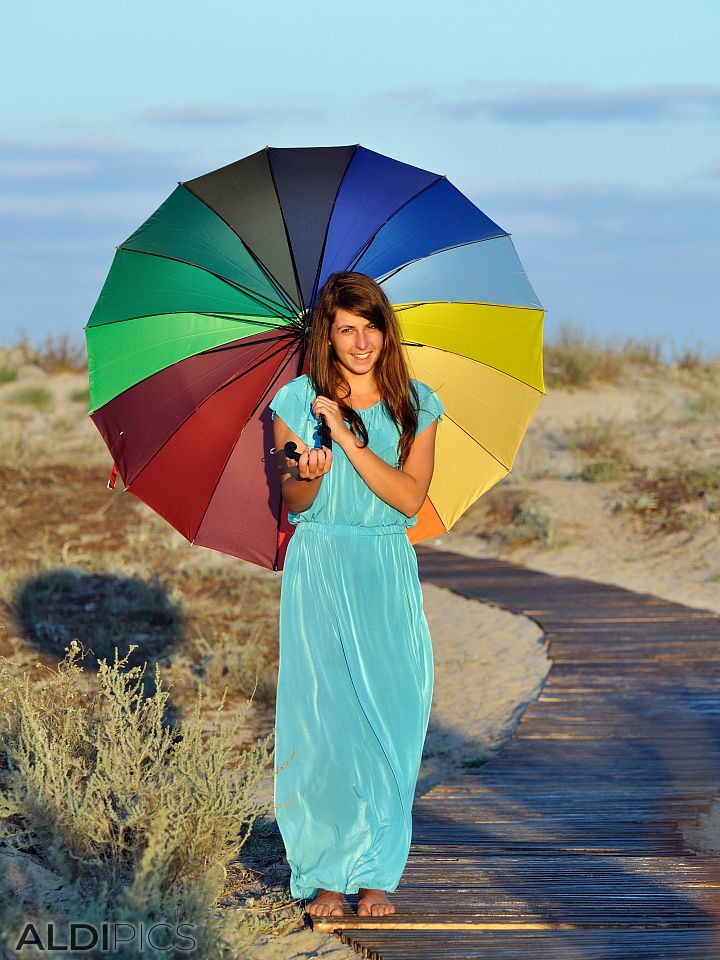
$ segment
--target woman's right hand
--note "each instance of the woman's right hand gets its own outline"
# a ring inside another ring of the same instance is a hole
[[[299,478],[303,480],[311,480],[319,478],[330,471],[332,463],[332,450],[327,447],[323,446],[320,448],[305,448],[300,455],[300,459],[297,463],[297,469]]]

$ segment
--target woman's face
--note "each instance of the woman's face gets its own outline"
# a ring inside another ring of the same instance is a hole
[[[383,347],[384,337],[382,330],[372,321],[338,307],[330,332],[330,340],[338,362],[351,373],[359,376],[372,370],[379,357]]]

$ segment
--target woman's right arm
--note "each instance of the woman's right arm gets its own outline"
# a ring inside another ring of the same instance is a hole
[[[303,442],[277,414],[273,417],[273,425],[276,462],[280,475],[283,499],[289,512],[296,514],[308,509],[314,501],[319,491],[323,476],[330,470],[332,462],[332,451],[327,447],[308,449]],[[301,454],[299,463],[285,456],[284,447],[289,440],[295,442],[297,451]]]

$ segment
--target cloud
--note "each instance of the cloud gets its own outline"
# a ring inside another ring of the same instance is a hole
[[[22,178],[30,180],[53,180],[75,175],[85,175],[91,172],[93,168],[92,162],[86,158],[68,159],[50,158],[46,159],[34,158],[26,158],[24,159],[0,159],[0,178],[7,179]]]
[[[30,190],[37,197],[47,194],[57,195],[61,190],[106,191],[134,189],[144,190],[165,187],[167,193],[188,170],[194,171],[197,165],[188,154],[177,150],[145,148],[114,137],[45,140],[0,139],[0,172],[2,193],[19,194]]]
[[[159,203],[157,195],[118,190],[114,192],[73,193],[67,192],[56,195],[29,193],[0,194],[0,217],[19,217],[37,220],[76,220],[103,221],[110,219],[124,218],[134,210],[136,218],[146,217]]]
[[[427,109],[460,121],[467,121],[483,116],[497,122],[535,124],[555,122],[584,122],[593,123],[617,121],[650,122],[665,120],[720,118],[720,85],[664,85],[602,89],[573,85],[542,85],[527,88],[511,94],[478,96],[444,100],[428,98]]]
[[[135,118],[143,122],[166,125],[199,126],[223,126],[252,123],[269,119],[287,119],[308,122],[326,119],[326,113],[315,108],[305,107],[270,107],[246,108],[230,107],[218,104],[199,104],[182,106],[161,106],[147,109]]]

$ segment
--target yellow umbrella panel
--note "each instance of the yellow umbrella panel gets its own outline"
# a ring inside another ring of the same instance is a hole
[[[409,536],[414,543],[449,530],[477,499],[510,472],[524,434],[544,392],[542,368],[542,309],[473,303],[396,304],[412,376],[436,390],[447,412],[437,432],[435,468],[427,499]]]

